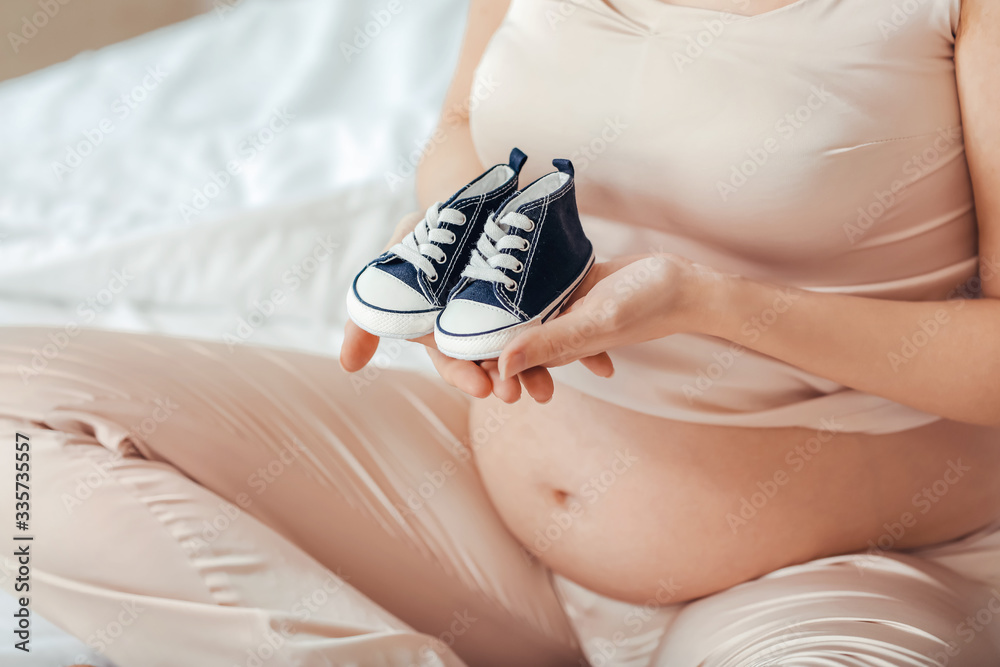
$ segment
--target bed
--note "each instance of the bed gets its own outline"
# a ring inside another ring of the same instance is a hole
[[[209,13],[0,84],[0,142],[5,156],[0,169],[0,325],[43,324],[70,329],[73,325],[168,334],[337,354],[346,315],[343,295],[359,259],[376,254],[401,215],[416,208],[412,174],[434,125],[458,51],[466,7],[460,0],[423,0],[419,5],[371,0],[350,3],[321,0],[217,0]],[[0,664],[49,667],[82,662],[105,667],[107,660],[36,615],[30,656],[0,645]],[[420,350],[405,346],[379,360],[394,367],[427,370],[429,364]],[[0,617],[10,620],[14,600],[0,592]],[[287,296],[279,305],[269,299],[277,288]],[[354,232],[337,235],[348,224]]]

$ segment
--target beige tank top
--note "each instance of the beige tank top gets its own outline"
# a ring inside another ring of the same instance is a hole
[[[501,162],[515,144],[530,156],[524,178],[543,174],[554,157],[570,157],[576,166],[580,211],[599,258],[654,251],[674,252],[725,271],[810,290],[904,300],[973,297],[977,270],[977,229],[969,171],[965,156],[954,66],[954,41],[961,0],[805,0],[753,17],[645,0],[514,0],[476,71],[481,90],[471,111],[472,138],[483,165]],[[917,427],[941,418],[841,385],[716,337],[684,334],[612,351],[617,371],[611,380],[594,377],[578,364],[555,370],[556,378],[598,398],[642,412],[685,421],[733,426],[826,428],[832,423],[846,431],[884,433]],[[743,330],[765,336],[770,312]]]

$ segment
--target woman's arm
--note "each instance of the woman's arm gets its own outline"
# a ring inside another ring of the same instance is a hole
[[[721,317],[709,333],[727,338],[837,382],[949,418],[967,422],[1000,426],[1000,201],[1000,8],[995,0],[964,0],[955,55],[967,155],[973,182],[979,226],[980,277],[984,299],[909,303],[791,290],[798,297],[763,335],[750,322],[779,299],[782,288],[741,279],[726,280]],[[956,297],[971,290],[972,285],[956,286]]]
[[[474,74],[490,39],[501,23],[509,5],[509,0],[471,0],[466,30],[457,67],[447,93],[438,125],[425,151],[425,156],[417,169],[417,197],[422,211],[435,201],[442,201],[484,171],[484,167],[479,161],[473,146],[469,124],[469,108]]]
[[[831,294],[820,294],[736,278],[727,278],[717,305],[721,316],[703,332],[725,338],[833,381],[947,418],[976,424],[1000,426],[1000,300],[993,298],[969,301],[923,302],[900,302]],[[989,284],[994,291],[1000,280],[995,274]]]
[[[964,0],[956,44],[955,58],[963,120],[965,145],[973,183],[979,227],[980,259],[991,258],[995,267],[995,256],[1000,253],[1000,5],[994,0]],[[984,296],[1000,298],[1000,278],[983,283]]]
[[[980,231],[980,275],[984,299],[929,302],[902,302],[806,291],[713,272],[676,257],[647,258],[632,264],[612,263],[583,287],[586,295],[563,316],[514,340],[499,359],[503,377],[533,365],[561,365],[587,354],[682,331],[699,332],[725,338],[833,381],[944,417],[977,424],[1000,426],[1000,145],[1000,9],[995,0],[964,0],[955,54],[968,158],[973,180]],[[956,286],[955,297],[966,296],[973,286]],[[645,285],[635,278],[646,275]]]

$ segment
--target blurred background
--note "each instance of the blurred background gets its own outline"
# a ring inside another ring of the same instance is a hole
[[[458,0],[423,0],[418,9],[407,0],[180,0],[16,0],[3,4],[0,87],[0,241],[0,325],[40,324],[152,331],[335,353],[339,345],[346,283],[366,257],[380,249],[399,216],[416,208],[412,177],[435,123],[460,46],[466,4]]]
[[[212,0],[176,0],[172,2],[151,2],[147,0],[108,0],[76,2],[50,3],[48,8],[37,0],[6,0],[0,7],[0,27],[5,35],[11,33],[31,41],[31,48],[15,48],[17,40],[7,40],[15,57],[4,57],[0,63],[0,81],[22,75],[67,59],[85,50],[97,49],[194,16],[212,10]],[[23,24],[24,19],[40,30],[36,36],[27,37],[31,30]],[[48,15],[46,19],[34,19],[33,14],[40,11]],[[62,18],[53,21],[57,13]]]
[[[181,0],[4,0],[0,5],[0,335],[6,325],[49,325],[71,337],[78,327],[165,333],[225,342],[230,345],[263,344],[333,355],[340,349],[347,284],[363,263],[379,251],[400,216],[416,208],[413,173],[426,151],[458,54],[467,8],[462,0]],[[0,652],[0,665],[109,664],[85,645],[35,618],[32,656]],[[397,345],[375,357],[377,366],[427,367],[417,347]],[[0,618],[9,619],[10,599],[0,593]],[[39,350],[64,338],[39,336]]]

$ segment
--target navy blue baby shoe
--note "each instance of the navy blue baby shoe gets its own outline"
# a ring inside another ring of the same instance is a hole
[[[527,156],[515,147],[510,154],[509,163],[496,165],[465,186],[444,203],[437,202],[429,208],[423,220],[400,242],[371,262],[356,276],[347,297],[348,312],[352,320],[363,329],[380,337],[410,339],[429,334],[434,330],[435,317],[444,309],[449,294],[461,279],[461,271],[466,266],[476,241],[483,232],[488,216],[517,191],[519,174]]]
[[[507,343],[527,328],[538,325],[556,315],[587,274],[594,262],[593,246],[582,230],[576,203],[573,166],[569,160],[555,159],[552,164],[558,171],[545,175],[520,192],[510,196],[488,220],[464,271],[436,322],[435,342],[441,352],[453,358],[475,360],[497,358]]]

